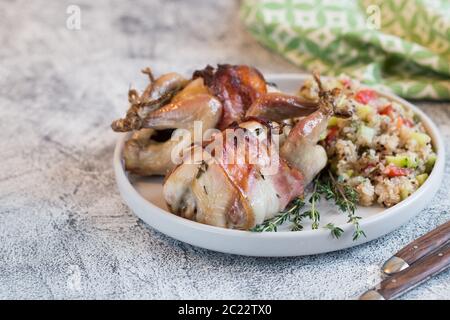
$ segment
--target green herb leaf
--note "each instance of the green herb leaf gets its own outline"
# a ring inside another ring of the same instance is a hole
[[[296,231],[301,230],[302,226],[298,223],[302,220],[297,217],[300,213],[300,209],[304,206],[304,201],[300,198],[295,198],[287,207],[287,209],[281,212],[273,218],[266,220],[261,224],[254,227],[249,231],[258,232],[277,232],[277,227],[281,225],[288,220],[295,221],[295,226],[297,230]]]
[[[303,230],[302,222],[304,218],[309,218],[312,222],[312,229],[318,229],[320,224],[320,213],[316,206],[323,196],[324,199],[333,201],[339,210],[347,214],[348,219],[348,223],[352,223],[354,226],[353,240],[357,240],[361,237],[366,235],[359,225],[359,221],[361,217],[355,215],[356,205],[358,202],[358,193],[351,187],[337,180],[333,175],[330,169],[326,168],[313,180],[313,190],[308,200],[310,208],[302,213],[301,210],[306,203],[300,198],[296,198],[288,205],[286,209],[274,217],[265,221],[261,224],[254,227],[251,231],[256,232],[277,232],[277,228],[288,220],[291,222],[291,231],[299,231]],[[328,223],[325,228],[329,229],[333,237],[337,239],[344,233],[344,230],[336,226],[332,223]]]
[[[333,223],[329,223],[323,228],[329,229],[331,233],[332,236],[337,239],[344,233],[344,230],[338,227],[336,227]]]

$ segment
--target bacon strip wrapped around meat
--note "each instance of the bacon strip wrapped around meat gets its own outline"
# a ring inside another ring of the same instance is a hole
[[[286,207],[288,203],[297,197],[302,196],[305,186],[310,183],[316,174],[325,167],[327,160],[325,150],[318,144],[321,135],[326,129],[328,120],[335,110],[334,97],[339,92],[323,92],[317,107],[301,105],[296,97],[280,94],[270,94],[257,98],[247,112],[248,120],[228,129],[215,136],[213,142],[203,147],[196,147],[188,153],[182,164],[176,167],[166,178],[164,185],[164,197],[171,211],[176,214],[209,225],[247,230],[275,215]],[[295,117],[303,117],[289,130],[283,130],[282,120]],[[195,161],[191,154],[201,155],[201,161]],[[266,120],[273,117],[277,122]]]
[[[222,118],[217,127],[221,130],[226,128],[234,122],[240,122],[245,115],[247,110],[257,98],[267,93],[267,84],[262,74],[257,69],[244,65],[237,65],[221,64],[215,69],[209,65],[205,69],[194,72],[193,79],[200,77],[204,79],[205,83],[209,88],[212,94],[218,98],[223,104],[223,111]]]

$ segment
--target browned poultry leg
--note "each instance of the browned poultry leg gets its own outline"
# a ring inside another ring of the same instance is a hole
[[[116,120],[111,125],[112,129],[117,132],[124,132],[142,129],[142,121],[147,115],[170,101],[175,94],[187,84],[187,80],[178,74],[176,73],[169,73],[162,76],[155,80],[149,68],[143,70],[143,72],[149,75],[150,83],[140,96],[135,89],[130,89],[128,96],[130,106],[126,114],[125,118]]]
[[[221,118],[222,110],[222,106],[218,99],[211,95],[203,83],[203,79],[197,79],[192,81],[181,91],[173,98],[171,102],[152,112],[141,120],[141,130],[134,134],[132,138],[125,143],[124,156],[126,169],[134,173],[141,175],[163,175],[175,167],[177,163],[176,161],[179,157],[178,153],[182,151],[182,146],[190,144],[195,136],[194,130],[202,135],[207,130],[215,127]],[[180,147],[180,140],[171,138],[172,133],[190,141],[183,140],[183,143]],[[164,132],[167,136],[159,142],[157,138]],[[195,127],[196,123],[200,126]]]

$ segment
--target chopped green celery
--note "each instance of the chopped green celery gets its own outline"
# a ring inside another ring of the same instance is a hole
[[[412,132],[411,135],[411,139],[415,140],[419,145],[424,146],[431,141],[431,137],[424,133],[414,132]]]
[[[341,181],[345,181],[351,178],[353,174],[353,170],[349,169],[351,170],[348,170],[344,173],[340,175],[339,175],[338,179],[343,180]]]
[[[407,198],[410,194],[410,190],[409,190],[406,188],[400,188],[400,194],[401,200],[403,200]]]
[[[427,160],[425,164],[427,174],[431,172],[433,168],[437,158],[436,154],[432,154]]]
[[[336,126],[340,127],[344,126],[347,120],[348,119],[341,118],[334,116],[332,116],[328,121],[328,127],[334,127]]]
[[[417,176],[416,177],[417,180],[420,186],[425,182],[429,175],[426,173],[422,173],[424,174],[421,174]]]
[[[414,157],[401,155],[396,155],[398,156],[386,156],[386,160],[388,164],[392,164],[398,167],[407,168],[414,168],[418,165],[416,160]]]
[[[356,112],[359,118],[363,120],[368,120],[368,116],[374,113],[374,109],[369,105],[365,104],[360,104],[356,106]]]
[[[328,127],[338,126],[336,125],[338,125],[338,121],[339,119],[337,117],[333,116],[328,120]]]
[[[358,130],[357,133],[358,136],[362,138],[365,143],[370,144],[372,141],[375,135],[375,129],[369,127],[364,125],[360,125]]]

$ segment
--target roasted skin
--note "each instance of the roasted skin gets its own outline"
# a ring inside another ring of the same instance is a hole
[[[264,135],[255,133],[269,130],[274,132],[268,134],[279,134],[278,129],[269,127],[264,123],[254,120],[250,120],[217,136],[215,140],[204,149],[197,147],[195,151],[203,154],[203,161],[199,163],[185,162],[174,169],[166,179],[164,186],[164,195],[171,211],[183,217],[192,219],[198,222],[221,227],[240,229],[246,230],[261,222],[269,216],[284,208],[292,198],[303,193],[303,176],[301,172],[289,166],[284,160],[274,156],[277,152],[277,146],[265,140],[259,141],[259,137]],[[258,161],[251,161],[251,157],[256,154],[247,150],[257,150]],[[226,138],[227,133],[237,137],[238,142]],[[274,168],[277,174],[269,174]]]
[[[204,85],[202,79],[197,79],[192,81],[176,94],[170,102],[159,108],[150,112],[143,118],[139,118],[139,121],[141,129],[135,132],[131,138],[125,144],[124,151],[125,169],[133,173],[144,176],[153,175],[164,175],[172,169],[177,164],[172,161],[172,151],[179,145],[180,141],[171,139],[172,134],[177,134],[177,129],[182,129],[192,131],[194,126],[194,121],[201,121],[203,131],[210,129],[215,127],[219,121],[222,113],[222,106],[219,100],[210,94],[208,90]],[[185,143],[190,145],[190,140]]]
[[[229,128],[216,136],[214,141],[205,147],[195,147],[193,153],[201,153],[203,161],[197,162],[186,159],[167,176],[164,185],[164,195],[171,212],[202,223],[221,227],[247,230],[273,216],[285,208],[290,201],[303,194],[304,189],[313,179],[317,173],[325,167],[327,160],[325,150],[318,143],[321,135],[326,129],[329,118],[333,114],[336,107],[334,101],[339,92],[327,92],[322,90],[317,107],[301,105],[296,98],[281,94],[269,94],[256,100],[246,113],[250,118],[236,126]],[[286,135],[283,126],[282,120],[303,116]],[[238,137],[226,140],[228,133]],[[278,122],[268,121],[270,117],[274,118]]]
[[[142,129],[142,122],[145,117],[153,111],[158,109],[170,101],[176,93],[182,89],[188,82],[187,80],[177,73],[169,73],[162,76],[155,80],[150,68],[146,68],[142,72],[149,75],[150,83],[140,96],[135,89],[130,89],[128,93],[128,98],[130,106],[126,114],[125,118],[116,120],[111,124],[112,129],[117,132],[124,132]]]
[[[133,136],[126,142],[124,150],[125,168],[132,173],[144,176],[155,175],[164,175],[176,165],[169,159],[173,149],[179,142],[170,140],[172,133],[176,134],[177,129],[192,129],[193,121],[202,121],[202,131],[214,128],[223,128],[234,122],[240,122],[248,107],[259,97],[266,92],[266,82],[257,69],[242,65],[219,65],[216,70],[209,66],[203,70],[195,72],[192,80],[188,80],[176,73],[165,74],[156,79],[149,68],[142,71],[149,76],[150,83],[141,95],[136,90],[132,89],[128,93],[130,105],[125,117],[115,121],[110,125],[115,132],[125,132],[134,131]]]
[[[243,65],[235,65],[221,64],[215,69],[209,65],[205,69],[194,72],[193,78],[203,78],[211,93],[217,97],[222,103],[224,108],[222,118],[217,127],[221,130],[226,128],[234,122],[241,122],[247,110],[257,98],[267,93],[267,85],[265,79],[259,71],[251,67]]]

